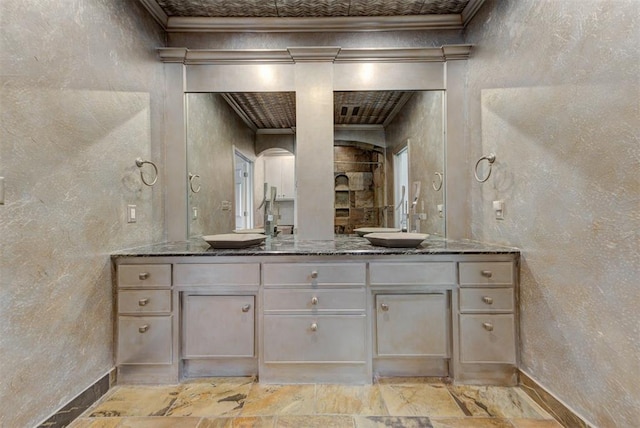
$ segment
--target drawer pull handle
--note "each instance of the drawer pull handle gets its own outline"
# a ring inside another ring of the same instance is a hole
[[[149,298],[142,298],[144,299],[140,299],[138,303],[140,307],[141,306],[146,306],[148,304],[149,300]]]
[[[246,312],[245,313],[249,311],[251,307],[251,305],[249,304],[245,304],[242,308],[242,312]]]
[[[149,325],[144,325],[140,327],[138,328],[140,329],[138,329],[140,333],[144,333],[149,330]]]
[[[318,324],[316,323],[312,323],[310,327],[311,331],[315,331],[314,332],[318,330]]]
[[[492,276],[492,271],[488,270],[482,270],[481,273],[482,276],[487,278],[491,278]]]
[[[493,331],[494,327],[493,324],[485,322],[485,323],[482,324],[483,328],[488,331]]]
[[[389,305],[385,303],[383,303],[380,305],[382,310],[384,311],[388,311],[389,309]]]
[[[317,305],[319,300],[318,299],[318,298],[314,296],[313,298],[312,296],[311,303],[313,305]]]
[[[493,298],[487,296],[483,296],[485,297],[482,297],[482,301],[487,304],[490,305],[493,303]]]
[[[318,271],[312,271],[311,274],[311,278],[315,279],[318,278]]]
[[[145,280],[149,278],[149,273],[145,272],[141,272],[143,273],[139,273],[139,279],[141,280]]]

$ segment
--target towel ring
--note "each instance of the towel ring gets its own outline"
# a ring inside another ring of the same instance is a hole
[[[476,163],[474,172],[475,178],[478,182],[482,183],[487,181],[491,174],[492,170],[492,166],[496,159],[496,155],[494,153],[490,153],[488,156],[484,156],[479,159]],[[486,177],[482,178],[481,179],[478,175],[478,167],[482,160],[487,160],[489,167]]]
[[[155,176],[151,182],[147,182],[143,174],[142,170],[140,170],[140,173],[141,179],[145,185],[149,186],[153,186],[157,181],[158,177],[158,168],[153,162],[144,160],[141,158],[137,158],[135,161],[137,167],[141,169],[144,164],[149,164],[153,167]]]
[[[189,173],[189,184],[190,188],[193,193],[197,193],[201,190],[201,186],[199,183],[197,188],[198,189],[194,188],[194,181],[197,177],[199,180],[200,176],[201,175]]]
[[[435,176],[439,178],[439,183],[437,186],[436,184],[433,180],[432,182],[432,186],[435,191],[437,191],[441,190],[443,183],[443,174],[439,172],[434,172]]]

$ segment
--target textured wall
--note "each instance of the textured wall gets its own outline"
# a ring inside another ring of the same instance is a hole
[[[187,152],[189,172],[200,175],[201,191],[197,193],[189,192],[189,207],[198,207],[198,218],[194,220],[190,215],[189,228],[189,236],[194,237],[222,233],[230,233],[235,227],[235,209],[222,211],[222,201],[234,202],[234,154],[233,145],[245,155],[254,157],[254,134],[219,94],[209,93],[192,93],[187,95]],[[193,185],[197,186],[198,180]]]
[[[162,172],[162,143],[159,125],[162,117],[163,65],[156,60],[154,48],[163,44],[163,34],[135,1],[99,0],[72,2],[4,0],[0,3],[0,134],[1,147],[0,174],[6,178],[6,202],[0,209],[0,427],[29,427],[40,422],[112,369],[112,289],[109,252],[163,239],[163,177],[153,189],[142,185],[134,161],[139,156],[157,161]],[[138,205],[138,223],[127,224],[125,218],[126,204]]]
[[[407,189],[407,197],[412,198],[413,181],[420,181],[421,185],[417,211],[427,215],[427,219],[419,221],[419,232],[444,236],[445,228],[445,220],[438,215],[437,205],[444,203],[444,188],[439,191],[434,190],[431,182],[438,182],[435,172],[444,173],[444,166],[443,91],[423,91],[414,93],[402,110],[385,129],[389,155],[396,151],[409,139],[409,189]],[[393,205],[393,155],[388,157],[388,175],[389,203]]]
[[[637,0],[591,1],[488,1],[468,29],[468,41],[477,45],[469,64],[469,132],[473,161],[492,150],[497,156],[493,175],[485,184],[472,183],[473,238],[519,246],[523,252],[521,288],[522,369],[598,427],[636,427],[640,418],[640,292],[640,237],[640,144],[637,133],[640,128],[640,4]],[[505,220],[494,220],[490,202],[502,198],[506,203]]]

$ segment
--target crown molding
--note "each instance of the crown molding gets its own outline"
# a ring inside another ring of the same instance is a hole
[[[464,9],[461,14],[462,22],[463,26],[467,27],[466,26],[475,15],[483,4],[485,0],[470,0]]]
[[[417,15],[370,17],[247,17],[169,17],[164,26],[167,32],[337,32],[382,31],[435,30],[464,29],[462,14],[444,14],[442,15]],[[144,4],[149,3],[154,4],[154,0],[141,0]]]
[[[330,47],[291,47],[287,49],[294,62],[333,62],[339,54],[341,47]]]
[[[157,22],[166,30],[168,25],[168,17],[162,8],[158,4],[156,0],[139,0],[142,4]]]
[[[161,61],[169,63],[182,63],[186,65],[205,64],[235,64],[258,63],[271,63],[290,64],[302,62],[334,62],[338,63],[371,62],[444,62],[452,60],[463,60],[468,59],[473,45],[445,45],[441,47],[419,48],[364,48],[360,49],[333,47],[292,47],[285,49],[242,50],[169,48],[158,48],[158,54]]]

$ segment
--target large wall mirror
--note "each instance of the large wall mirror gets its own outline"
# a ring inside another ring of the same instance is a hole
[[[395,227],[441,236],[445,235],[444,206],[444,116],[442,91],[341,91],[334,93],[334,225],[336,234],[353,234],[358,227]],[[271,209],[281,232],[290,234],[295,227],[295,93],[291,92],[265,93],[186,93],[187,128],[188,216],[189,237],[193,237],[242,229],[264,228],[265,214],[263,200],[270,197],[270,187],[276,187],[275,203]],[[420,194],[414,194],[419,181]]]
[[[292,231],[295,201],[294,194],[294,160],[295,94],[291,92],[255,93],[189,93],[185,94],[188,187],[187,212],[189,237],[230,232],[234,230],[258,229],[264,226],[264,206],[262,202],[265,196],[264,182],[277,189],[272,215],[277,216],[282,231]]]
[[[334,93],[334,165],[335,213],[334,222],[336,234],[352,234],[355,229],[363,227],[376,227],[395,228],[441,236],[445,236],[444,199],[445,138],[444,127],[444,91],[341,91]]]

